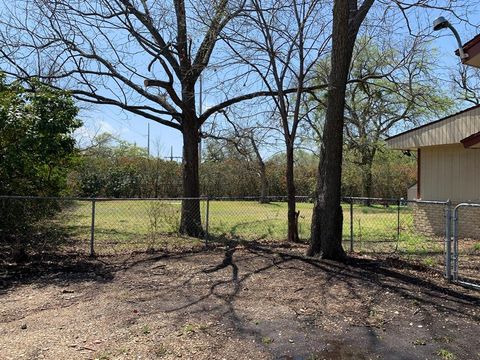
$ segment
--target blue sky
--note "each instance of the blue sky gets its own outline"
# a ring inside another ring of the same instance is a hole
[[[123,139],[143,147],[147,146],[147,126],[150,122],[151,153],[155,155],[158,149],[161,156],[168,156],[172,147],[175,156],[180,156],[182,151],[182,134],[176,130],[121,110],[112,106],[100,105],[81,110],[81,117],[85,124],[84,128],[79,131],[79,136],[91,135],[97,132],[109,132]],[[86,23],[84,32],[80,31],[74,36],[79,36],[87,44],[94,39],[97,52],[116,61],[117,51],[122,55],[122,59],[119,72],[125,71],[124,75],[138,85],[146,77],[162,78],[156,63],[152,70],[146,66],[152,59],[143,52],[129,46],[133,44],[126,33],[102,33],[94,26],[89,28],[88,21],[82,16],[78,24]],[[265,88],[253,75],[239,81],[235,70],[221,70],[224,63],[235,63],[229,51],[222,53],[221,44],[217,48],[212,57],[204,87],[212,92],[204,96],[204,109],[225,99],[225,93],[237,95]],[[431,29],[432,20],[441,14],[447,17],[458,29],[464,42],[477,34],[480,15],[477,11],[480,7],[473,1],[458,2],[473,24],[459,23],[452,14],[429,8],[414,8],[407,15],[413,26],[413,31]],[[377,12],[378,17],[374,16],[369,26],[397,39],[406,37],[407,32],[404,19],[395,5],[390,4],[389,11],[385,10],[386,1],[381,3],[377,1],[378,6],[373,13]],[[437,72],[439,78],[446,76],[447,70],[455,67],[459,60],[453,53],[457,45],[453,36],[448,30],[443,30],[433,42],[432,46],[437,48],[441,59]],[[90,80],[96,85],[97,78],[101,89],[97,92],[104,97],[105,93],[112,98],[122,97],[123,87],[114,81],[107,75]],[[31,3],[18,0],[18,6],[10,6],[12,1],[0,0],[0,14],[1,24],[13,14],[23,21],[22,5]],[[39,37],[49,38],[49,34],[52,30],[46,18],[31,18],[33,12],[27,12],[27,28],[34,24]],[[24,41],[19,31],[2,34],[9,37],[12,52],[24,58],[25,65],[29,67],[33,58],[27,55],[29,50],[16,50],[16,40]],[[195,17],[192,17],[190,31],[194,40],[194,48],[201,41],[204,24]],[[38,64],[39,71],[43,72],[43,65],[56,56],[57,49],[53,46],[43,48],[43,63]],[[158,106],[139,97],[129,97],[129,94],[123,94],[128,101],[137,105]],[[332,15],[330,6],[319,8],[327,20],[323,20],[321,15],[314,18],[320,22],[324,21],[328,24],[328,17]],[[167,0],[155,4],[159,11],[171,11]],[[66,60],[66,73],[72,62]],[[136,69],[138,73],[133,74],[127,67]],[[74,88],[78,79],[74,78],[72,82]],[[89,6],[90,2],[80,2],[85,6]],[[256,106],[251,105],[250,109],[257,110]],[[59,62],[66,56],[62,53]],[[473,7],[467,11],[466,6]],[[225,78],[230,78],[228,84]],[[444,85],[448,89],[449,83]],[[220,69],[217,73],[215,67]],[[324,35],[328,32],[322,31]]]
[[[182,150],[182,140],[181,133],[174,129],[159,124],[155,122],[119,109],[113,106],[97,105],[94,109],[82,110],[80,115],[85,127],[77,131],[80,138],[91,137],[96,133],[109,132],[120,138],[136,144],[141,147],[147,147],[147,142],[148,124],[150,124],[150,146],[152,155],[157,155],[157,149],[162,157],[170,156],[171,147],[173,147],[173,156],[181,156]]]
[[[87,134],[91,135],[95,131],[102,132],[106,131],[114,134],[123,139],[143,147],[147,147],[147,124],[150,123],[150,143],[151,153],[156,155],[158,150],[161,156],[165,157],[170,155],[171,147],[175,156],[181,156],[182,148],[182,140],[181,133],[176,130],[121,110],[112,106],[99,105],[86,110],[82,110],[81,117],[85,124],[85,128],[79,132],[84,135]],[[449,30],[444,30],[435,34],[439,37],[433,41],[432,46],[437,48],[442,60],[438,70],[439,76],[445,76],[446,69],[453,67],[459,62],[459,58],[453,54],[457,46],[455,39]],[[470,26],[457,23],[453,19],[449,19],[457,28],[460,33],[463,42],[465,42],[475,35],[475,30]],[[448,15],[432,11],[430,22],[438,15]],[[205,96],[204,101],[207,107],[209,102],[209,98]],[[211,102],[217,102],[212,97]]]

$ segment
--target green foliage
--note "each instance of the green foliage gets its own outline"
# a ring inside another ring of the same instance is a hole
[[[261,184],[260,181],[260,175],[256,164],[239,157],[233,152],[225,151],[217,153],[214,161],[210,155],[200,168],[200,178],[202,194],[213,196],[231,196],[235,197],[254,196],[259,196]],[[295,166],[294,173],[296,190],[299,196],[313,194],[315,182],[316,167],[317,159],[312,155],[297,149],[295,156]],[[285,196],[287,192],[286,187],[285,173],[286,159],[284,154],[278,154],[265,161],[267,177],[269,184],[269,195],[274,196]]]
[[[7,83],[4,76],[0,76],[0,195],[55,196],[65,192],[68,170],[75,160],[75,141],[72,135],[75,129],[81,126],[81,122],[76,118],[78,110],[70,96],[66,93],[53,90],[35,81],[31,83],[29,88],[22,87],[20,83]],[[5,198],[0,201],[0,233],[2,244],[10,248],[13,256],[16,260],[25,259],[32,225],[42,219],[52,216],[60,208],[55,200],[36,201]]]
[[[77,169],[70,174],[69,181],[73,193],[80,196],[131,197],[174,197],[181,196],[181,164],[156,158],[148,158],[141,149],[125,142],[117,148],[117,143],[97,141],[100,145],[83,152],[82,158]],[[214,156],[210,149],[207,157],[200,167],[201,194],[216,197],[235,197],[256,196],[260,194],[260,176],[257,165],[240,157],[233,151],[221,151],[217,149]],[[373,196],[382,197],[406,197],[406,189],[415,182],[415,157],[407,157],[400,152],[388,149],[383,142],[379,146],[372,165],[373,179]],[[297,149],[295,156],[295,184],[298,195],[308,196],[314,193],[318,159],[309,153]],[[342,188],[344,196],[363,196],[362,175],[361,169],[354,163],[356,153],[347,149],[345,153]],[[273,196],[285,196],[286,192],[285,170],[286,160],[284,154],[278,154],[265,161],[267,175],[269,183],[269,194]],[[177,215],[173,213],[170,220],[176,219]],[[177,225],[175,221],[171,221],[172,227]],[[101,138],[109,138],[104,133]]]
[[[400,151],[389,149],[383,141],[379,146],[379,151],[377,151],[373,160],[372,169],[372,178],[373,180],[371,197],[395,198],[406,198],[407,194],[407,189],[416,182],[416,159],[412,156],[406,156]],[[342,191],[344,196],[361,196],[365,195],[364,193],[362,168],[355,163],[356,153],[346,148],[344,154],[344,160],[342,182]]]
[[[406,196],[406,188],[414,182],[411,175],[413,162],[401,157],[400,151],[395,155],[385,147],[384,139],[389,135],[421,124],[445,114],[453,105],[452,98],[444,92],[433,72],[432,50],[421,43],[409,43],[392,46],[391,40],[365,36],[358,39],[354,52],[350,75],[351,79],[365,79],[361,81],[352,81],[347,86],[346,94],[344,140],[345,148],[344,194],[360,195],[369,197],[378,196]],[[316,96],[321,105],[314,119],[317,133],[321,133],[326,103],[326,92],[324,91]],[[329,59],[325,58],[320,61],[318,67],[318,83],[326,83],[329,72]]]
[[[455,360],[456,358],[455,354],[446,349],[441,349],[437,352],[437,356],[438,356],[443,360]]]
[[[267,336],[263,336],[261,340],[263,344],[267,345],[271,345],[269,344],[273,343],[274,340],[271,338]]]
[[[70,174],[69,183],[73,193],[80,196],[113,197],[172,197],[181,195],[181,164],[156,158],[149,158],[146,150],[128,142],[115,139],[109,134],[104,133],[99,135],[94,141],[96,145],[82,152],[81,160],[75,171]]]
[[[0,194],[7,195],[56,195],[65,190],[67,170],[71,166],[75,153],[75,141],[72,135],[73,131],[81,126],[81,122],[76,118],[78,111],[71,97],[66,93],[53,90],[35,82],[29,90],[17,83],[7,84],[4,77],[0,78]]]

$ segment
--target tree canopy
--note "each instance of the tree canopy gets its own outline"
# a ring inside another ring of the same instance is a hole
[[[54,90],[35,82],[28,87],[23,87],[19,82],[7,83],[4,76],[0,76],[0,156],[0,194],[7,195],[59,195],[65,187],[67,171],[75,157],[75,140],[73,136],[73,131],[81,126],[81,121],[77,119],[78,110],[68,93]]]

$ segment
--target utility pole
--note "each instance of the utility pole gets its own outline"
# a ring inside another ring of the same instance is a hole
[[[170,159],[170,161],[174,162],[173,161],[173,146],[171,146]]]

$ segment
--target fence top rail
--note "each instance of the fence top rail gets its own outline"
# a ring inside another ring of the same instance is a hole
[[[449,200],[445,201],[435,200],[411,200],[403,198],[386,198],[370,197],[372,198],[366,197],[343,197],[343,199],[342,200],[347,202],[352,201],[368,201],[366,200],[382,202],[380,201],[386,202],[399,203],[397,202],[404,203],[414,203],[435,204],[439,204],[444,205],[449,203]]]
[[[259,196],[206,196],[202,198],[207,198],[210,200],[237,200],[235,199],[242,200],[259,200],[264,199],[273,200],[282,199],[286,199],[289,197],[286,195],[280,195],[276,196],[263,196],[265,197]],[[295,196],[295,199],[314,199],[314,197],[310,196]]]
[[[73,201],[94,201],[98,202],[109,201],[150,201],[157,200],[170,201],[193,200],[206,200],[208,197],[174,197],[164,198],[166,197],[158,198],[118,198],[96,197],[64,197],[42,196],[12,196],[0,195],[0,199],[8,199],[41,200],[50,200]]]
[[[121,197],[116,198],[112,197],[68,197],[56,196],[58,197],[50,196],[31,196],[9,195],[0,195],[0,199],[13,199],[50,200],[93,201],[142,201],[151,200],[149,201],[158,200],[175,201],[184,200],[258,200],[263,198],[259,196],[217,197],[206,196],[194,197],[127,197],[129,198]],[[269,200],[282,199],[287,199],[286,194],[281,196],[274,196],[262,197]],[[295,199],[312,199],[312,197],[306,196],[296,196]]]
[[[258,196],[233,196],[217,197],[211,196],[189,197],[164,197],[156,198],[148,197],[128,198],[122,197],[118,198],[106,197],[65,197],[43,196],[30,196],[8,195],[0,195],[0,199],[13,199],[36,200],[50,200],[73,201],[96,201],[100,202],[115,201],[169,201],[196,200],[208,200],[229,201],[239,200],[252,201],[264,198],[271,201],[278,200],[287,200],[287,195],[275,196],[268,196],[264,197]],[[342,201],[346,202],[361,201],[366,201],[368,200],[378,202],[401,203],[417,203],[446,205],[450,201],[418,200],[412,200],[393,198],[343,197]],[[314,200],[315,196],[295,196],[295,199],[302,200]],[[470,203],[462,203],[461,205],[465,206],[476,205]]]
[[[431,204],[444,205],[450,204],[450,202],[449,200],[445,201],[427,200],[406,200],[405,198],[404,202],[411,203],[427,204]]]
[[[404,199],[392,198],[388,198],[370,197],[354,197],[346,196],[341,199],[347,201],[349,200],[366,201],[368,200],[373,201],[395,201],[397,202]]]
[[[465,203],[461,203],[455,206],[454,211],[455,212],[457,212],[459,208],[464,207],[473,207],[480,208],[480,204],[478,203],[473,203],[463,202]]]

